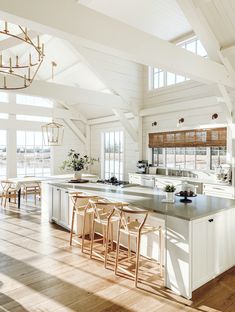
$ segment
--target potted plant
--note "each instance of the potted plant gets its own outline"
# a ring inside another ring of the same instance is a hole
[[[174,193],[176,189],[177,188],[173,185],[168,184],[168,186],[167,184],[164,188],[164,190],[166,194],[166,201],[170,202],[174,202]]]
[[[74,179],[81,179],[82,172],[85,168],[87,170],[89,165],[91,165],[96,161],[98,161],[96,159],[88,157],[87,155],[82,156],[74,150],[72,149],[70,149],[67,159],[63,161],[61,168],[61,169],[71,171],[75,172],[74,173]]]

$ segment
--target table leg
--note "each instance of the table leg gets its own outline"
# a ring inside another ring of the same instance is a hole
[[[18,192],[18,209],[20,209],[20,205],[21,195],[21,189],[19,189]]]

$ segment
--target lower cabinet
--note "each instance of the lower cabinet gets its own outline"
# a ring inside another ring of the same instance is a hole
[[[55,187],[53,187],[52,190],[52,208],[51,219],[64,227],[69,229],[70,227],[72,215],[72,204],[70,200],[68,191],[66,190]]]
[[[203,194],[205,195],[219,197],[233,199],[234,197],[234,187],[231,185],[221,185],[207,184],[203,184]]]
[[[192,290],[194,290],[228,269],[235,264],[235,249],[234,238],[235,232],[234,228],[235,220],[235,209],[231,209],[210,216],[192,221],[192,278],[193,285],[192,286]]]

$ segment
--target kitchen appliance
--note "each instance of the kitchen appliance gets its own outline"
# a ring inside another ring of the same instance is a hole
[[[98,180],[97,183],[105,184],[110,185],[118,186],[120,187],[124,187],[131,186],[128,181],[125,181],[119,180],[115,177],[111,177],[110,179],[106,179]]]
[[[138,161],[136,167],[137,165],[137,169],[136,173],[140,173],[145,174],[149,172],[147,172],[148,170],[148,161],[146,160],[140,160],[142,161]]]

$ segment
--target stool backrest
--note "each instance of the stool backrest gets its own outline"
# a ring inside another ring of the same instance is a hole
[[[91,207],[90,206],[89,200],[93,199],[94,200],[98,200],[99,198],[98,196],[90,195],[82,193],[72,193],[71,195],[70,193],[71,201],[72,199],[74,209],[78,211],[81,210]]]
[[[137,210],[131,209],[129,209],[124,206],[125,207],[119,207],[117,210],[119,214],[120,218],[120,228],[124,229],[125,231],[129,233],[134,226],[138,231],[142,231],[141,230],[147,220],[148,212],[147,210],[143,210],[135,209]]]
[[[117,210],[117,208],[123,206],[123,203],[116,202],[112,202],[106,199],[102,198],[98,199],[100,200],[90,200],[91,207],[93,208],[94,212],[94,217],[99,221],[105,220],[109,220],[115,213]]]

